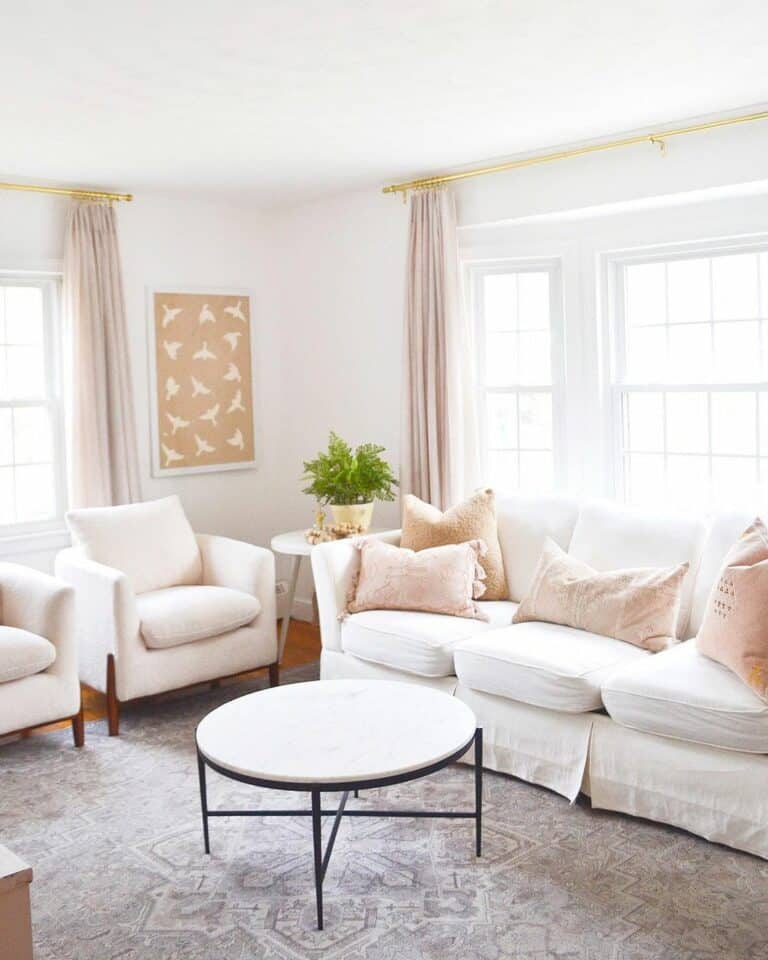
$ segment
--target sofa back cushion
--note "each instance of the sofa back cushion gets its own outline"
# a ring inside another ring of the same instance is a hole
[[[718,579],[727,554],[754,519],[758,511],[739,510],[719,513],[714,516],[709,527],[702,553],[694,588],[691,615],[688,630],[688,636],[695,636],[701,627],[710,594]]]
[[[497,525],[510,599],[519,603],[528,595],[545,541],[549,538],[567,552],[579,512],[579,503],[575,499],[553,496],[500,496],[497,500]]]
[[[168,587],[200,583],[202,575],[201,557],[194,533],[187,519],[178,495],[161,499],[123,506],[90,508],[70,511],[67,515],[67,522],[74,541],[88,559],[122,571],[129,578],[136,594]]]
[[[703,519],[672,512],[656,513],[646,509],[637,509],[601,501],[591,501],[583,504],[576,523],[568,552],[573,557],[600,571],[645,567],[667,567],[687,562],[690,566],[683,584],[677,627],[677,638],[687,637],[694,583],[706,535],[706,525]]]

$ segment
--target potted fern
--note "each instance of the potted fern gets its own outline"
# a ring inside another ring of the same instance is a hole
[[[336,524],[346,523],[353,524],[367,530],[370,525],[375,500],[393,501],[395,497],[394,489],[398,484],[389,464],[380,456],[386,448],[372,443],[363,444],[354,449],[332,430],[327,450],[319,453],[315,459],[304,462],[304,473],[301,480],[310,481],[303,492],[316,498],[321,504],[330,506]]]

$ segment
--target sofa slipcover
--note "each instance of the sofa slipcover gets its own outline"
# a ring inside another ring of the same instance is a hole
[[[637,661],[651,656],[648,652],[631,644],[565,626],[540,622],[531,622],[486,632],[461,643],[455,648],[454,657],[458,679],[467,688],[566,713],[579,713],[602,709],[601,685],[612,671],[625,664],[635,666]]]
[[[613,673],[602,686],[603,701],[610,715],[616,722],[636,730],[736,751],[768,754],[768,705],[762,701],[730,670],[699,653],[693,639],[654,656],[641,663],[633,663]]]

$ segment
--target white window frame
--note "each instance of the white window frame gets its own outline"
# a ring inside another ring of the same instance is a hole
[[[42,400],[0,399],[0,408],[44,406],[47,410],[51,421],[54,483],[54,515],[46,520],[0,524],[0,542],[17,540],[19,549],[10,552],[34,552],[35,544],[30,544],[30,550],[25,549],[23,540],[29,536],[62,531],[68,502],[64,405],[62,367],[63,342],[61,312],[61,273],[57,271],[43,271],[0,269],[0,284],[16,286],[30,286],[41,290],[43,301],[43,342],[45,370],[45,395]]]
[[[604,407],[606,411],[606,445],[610,488],[613,498],[626,503],[623,398],[624,394],[639,393],[701,392],[707,394],[709,453],[700,455],[706,459],[710,480],[712,467],[712,436],[711,395],[716,392],[768,392],[768,380],[752,382],[733,382],[715,381],[700,383],[672,383],[665,380],[647,384],[624,384],[626,356],[626,329],[624,283],[625,267],[638,264],[666,262],[702,257],[710,258],[745,253],[768,253],[768,234],[745,237],[731,237],[608,253],[602,256],[602,286],[608,309],[603,331],[607,339]],[[755,459],[760,471],[760,406],[758,401],[756,416],[756,455],[743,454],[745,459]],[[663,402],[664,456],[666,462],[667,453],[666,434],[666,403]],[[768,291],[760,289],[760,307],[768,306]],[[761,323],[768,322],[767,315],[760,317]]]
[[[565,353],[562,266],[560,258],[531,258],[506,257],[487,261],[465,261],[464,278],[468,314],[471,320],[474,339],[475,376],[479,442],[483,477],[488,475],[488,454],[487,395],[492,394],[508,394],[547,393],[551,395],[552,420],[553,489],[559,489],[565,482],[567,462],[565,414],[566,410]],[[550,293],[550,355],[551,383],[542,385],[487,386],[485,380],[485,331],[483,293],[483,280],[489,274],[545,272],[549,275]],[[519,442],[519,409],[518,405],[518,438]]]

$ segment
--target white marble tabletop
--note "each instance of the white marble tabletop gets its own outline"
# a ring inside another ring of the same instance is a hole
[[[204,756],[222,768],[257,779],[301,783],[339,783],[372,780],[415,771],[445,759],[470,742],[476,729],[476,720],[470,708],[447,693],[405,682],[343,679],[284,685],[247,695],[220,706],[205,717],[197,728],[197,745]]]
[[[270,545],[273,552],[285,555],[294,556],[306,556],[310,555],[314,545],[309,543],[306,539],[305,534],[309,527],[275,535],[271,540]],[[371,528],[365,533],[368,534],[382,532],[384,528]]]

